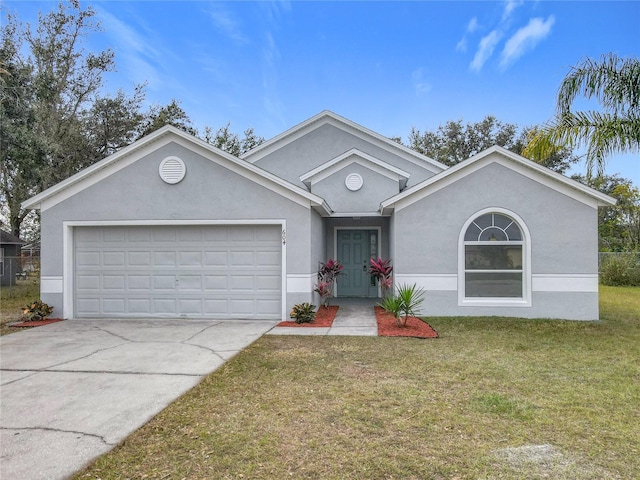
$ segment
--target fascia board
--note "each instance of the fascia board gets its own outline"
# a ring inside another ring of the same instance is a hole
[[[410,178],[410,174],[385,162],[379,160],[357,149],[351,149],[343,154],[304,174],[299,179],[304,183],[310,182],[313,184],[331,175],[342,168],[346,165],[352,163],[357,163],[365,167],[389,178],[397,181],[402,179],[407,180]]]
[[[448,167],[405,146],[397,143],[369,129],[327,110],[326,110],[305,121],[258,146],[240,157],[248,162],[253,163],[307,134],[313,129],[325,124],[329,124],[339,129],[346,130],[358,137],[369,142],[374,138],[376,146],[395,154],[402,153],[402,158],[430,171],[436,174],[445,171]],[[314,126],[317,122],[318,126]]]
[[[616,200],[609,196],[576,182],[505,149],[501,147],[494,146],[417,185],[380,203],[380,212],[387,212],[391,208],[399,210],[436,192],[478,170],[491,163],[498,163],[510,169],[580,202],[595,208],[599,206],[615,206]]]
[[[321,206],[324,210],[326,203],[322,198],[290,183],[258,167],[238,159],[232,155],[217,148],[172,126],[166,126],[67,179],[24,202],[22,208],[39,208],[44,211],[135,162],[152,151],[173,141],[190,150],[195,151],[204,157],[234,171],[271,190],[288,198],[301,205],[308,207],[312,205]],[[224,165],[218,159],[225,159]]]

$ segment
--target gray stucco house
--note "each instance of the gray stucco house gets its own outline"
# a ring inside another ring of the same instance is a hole
[[[62,317],[181,317],[285,319],[294,303],[319,301],[313,290],[320,262],[338,258],[346,267],[333,292],[338,297],[379,297],[381,292],[367,272],[370,257],[391,258],[395,284],[416,284],[427,291],[423,315],[489,315],[587,320],[598,319],[597,208],[615,203],[613,199],[497,146],[450,168],[326,110],[237,158],[175,128],[166,126],[27,201],[23,206],[41,210],[41,299],[55,307],[54,315]]]

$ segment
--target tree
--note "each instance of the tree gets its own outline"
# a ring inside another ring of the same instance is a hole
[[[104,96],[98,97],[91,107],[86,113],[83,120],[85,133],[89,138],[93,152],[100,158],[113,154],[121,148],[130,144],[139,136],[139,129],[146,116],[141,112],[142,104],[145,98],[144,85],[140,85],[135,88],[133,96],[129,97],[120,89],[115,96]]]
[[[413,128],[409,136],[409,147],[448,166],[452,166],[496,144],[521,155],[527,143],[527,139],[531,132],[537,131],[537,127],[525,127],[519,135],[517,125],[501,122],[492,116],[486,116],[481,122],[463,124],[462,120],[454,121],[449,121],[443,126],[439,126],[436,132],[427,132],[423,133]],[[561,173],[565,172],[577,159],[569,149],[559,149],[543,163],[545,166]]]
[[[94,53],[83,50],[82,42],[87,36],[100,30],[99,24],[94,21],[95,12],[90,7],[83,10],[77,0],[59,3],[57,9],[46,14],[41,13],[35,30],[20,23],[15,15],[8,13],[6,24],[2,26],[2,41],[0,51],[0,199],[12,233],[18,237],[24,219],[30,212],[20,209],[23,201],[109,155],[148,132],[170,123],[195,134],[188,117],[175,100],[165,107],[155,106],[145,113],[141,111],[145,96],[145,85],[136,86],[131,98],[121,90],[115,96],[103,95],[101,91],[103,74],[115,68],[114,54],[110,50]]]
[[[594,177],[590,178],[582,175],[573,175],[573,179],[610,196],[617,200],[616,206],[598,208],[599,251],[607,252],[640,251],[640,190],[632,185],[632,181],[617,175]]]
[[[545,159],[558,148],[565,147],[571,149],[586,147],[587,177],[591,178],[593,170],[597,169],[599,176],[604,173],[606,159],[614,153],[634,153],[640,151],[640,61],[636,58],[620,58],[611,53],[601,57],[600,62],[588,58],[572,69],[562,82],[558,93],[555,117],[533,136],[525,151],[526,155],[536,159]],[[573,111],[573,105],[578,96],[594,99],[600,104],[602,110]]]
[[[161,128],[166,125],[171,125],[184,131],[192,135],[197,136],[197,131],[192,125],[190,118],[182,108],[178,100],[174,99],[166,106],[153,105],[142,123],[138,138],[143,137]]]
[[[253,128],[249,128],[244,131],[244,137],[241,138],[230,130],[230,122],[220,128],[214,133],[210,126],[205,127],[203,139],[208,143],[233,155],[239,156],[254,148],[264,142],[264,138],[256,135]]]
[[[67,4],[60,3],[57,10],[40,16],[36,30],[22,26],[14,15],[8,14],[6,23],[2,28],[3,40],[0,53],[3,70],[1,74],[0,138],[2,143],[0,154],[0,195],[7,205],[10,227],[13,235],[19,235],[22,221],[28,213],[20,208],[21,203],[29,197],[58,182],[97,159],[82,132],[83,111],[91,104],[101,84],[102,74],[113,68],[113,54],[108,50],[96,54],[84,52],[80,45],[83,37],[100,28],[93,20],[94,12],[91,8],[82,11],[77,1],[71,1]],[[22,57],[25,51],[29,52],[29,57]]]

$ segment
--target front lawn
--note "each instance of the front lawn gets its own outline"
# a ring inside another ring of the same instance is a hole
[[[329,337],[265,336],[245,350],[75,478],[80,479],[210,479],[214,478],[417,479],[627,479],[640,477],[640,288],[601,287],[601,323],[487,318],[429,318],[442,338],[430,340],[381,337]]]
[[[39,282],[37,278],[33,277],[24,280],[18,280],[17,284],[12,286],[4,286],[0,287],[0,336],[18,331],[19,329],[9,327],[7,324],[19,320],[22,313],[22,308],[32,301],[39,299],[40,293]]]

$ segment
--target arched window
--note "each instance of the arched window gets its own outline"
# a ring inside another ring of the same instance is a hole
[[[481,212],[465,224],[461,237],[460,273],[462,277],[459,282],[461,303],[466,304],[477,302],[482,303],[506,304],[523,303],[530,304],[528,235],[514,215],[504,211]]]

